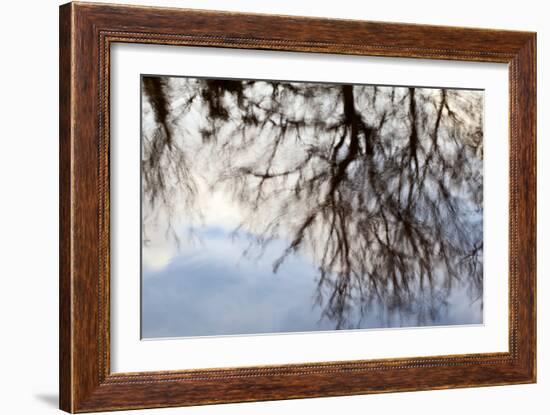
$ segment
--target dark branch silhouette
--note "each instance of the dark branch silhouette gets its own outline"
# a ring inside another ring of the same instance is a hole
[[[263,249],[276,240],[289,241],[273,265],[273,271],[277,272],[289,256],[299,252],[309,257],[318,269],[317,301],[323,308],[325,317],[335,322],[336,329],[360,326],[360,322],[353,320],[351,309],[356,305],[366,314],[376,302],[392,312],[415,314],[420,323],[435,320],[438,312],[442,312],[453,287],[458,284],[468,287],[472,301],[481,300],[483,287],[482,182],[483,96],[480,92],[439,89],[300,83],[273,81],[210,80],[144,77],[142,88],[152,127],[144,129],[142,169],[144,201],[152,212],[161,207],[169,216],[175,202],[174,194],[180,194],[190,215],[200,215],[193,202],[197,192],[192,160],[197,156],[186,142],[188,136],[199,136],[218,169],[208,180],[210,190],[219,189],[229,192],[245,215],[241,228],[256,236],[253,243]],[[183,120],[193,116],[198,120],[193,126]]]

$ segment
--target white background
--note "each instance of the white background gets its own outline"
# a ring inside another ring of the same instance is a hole
[[[0,171],[2,195],[0,219],[3,287],[0,293],[0,321],[2,329],[0,348],[1,390],[0,411],[9,414],[44,414],[57,412],[57,389],[58,221],[58,128],[57,1],[26,1],[4,3],[2,10],[2,54],[0,99],[1,133]],[[235,0],[171,1],[132,1],[136,3],[286,14],[305,15],[527,30],[538,31],[538,119],[539,189],[538,246],[539,384],[531,385],[332,398],[143,411],[134,413],[181,414],[220,414],[338,413],[361,414],[366,412],[439,414],[492,413],[506,414],[529,413],[547,413],[549,404],[550,370],[548,331],[543,329],[550,319],[548,302],[542,301],[550,284],[544,278],[550,269],[550,262],[546,253],[550,250],[549,222],[550,200],[543,187],[550,179],[550,163],[543,158],[550,153],[550,145],[547,139],[549,122],[541,116],[548,112],[546,103],[550,98],[550,89],[543,81],[550,49],[545,41],[550,32],[547,22],[550,17],[544,2],[524,0],[520,5],[515,1],[485,2],[465,0],[459,2],[421,1],[359,2],[355,0],[323,1],[270,0],[256,1]]]

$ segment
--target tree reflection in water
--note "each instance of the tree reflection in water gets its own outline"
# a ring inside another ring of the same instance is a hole
[[[144,244],[148,242],[148,233],[164,219],[166,237],[179,240],[173,226],[179,211],[189,225],[201,226],[201,192],[225,192],[238,207],[242,218],[234,233],[244,231],[254,236],[250,245],[263,251],[276,240],[289,241],[272,266],[275,274],[291,254],[299,253],[309,258],[318,270],[316,301],[322,307],[323,317],[333,322],[336,329],[361,327],[361,318],[375,306],[391,312],[414,315],[419,324],[431,324],[444,309],[454,286],[467,287],[469,301],[481,310],[483,285],[482,182],[483,146],[483,91],[270,81],[153,77],[142,77],[143,112],[142,161]]]

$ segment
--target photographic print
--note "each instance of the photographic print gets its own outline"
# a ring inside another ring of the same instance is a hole
[[[483,324],[483,90],[407,86],[325,83],[279,80],[229,79],[142,75],[141,80],[141,331],[142,338],[233,335]]]

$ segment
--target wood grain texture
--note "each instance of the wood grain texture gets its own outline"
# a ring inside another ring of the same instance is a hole
[[[59,164],[60,175],[59,180],[60,195],[59,204],[59,235],[60,249],[59,268],[60,272],[59,295],[59,347],[60,351],[59,372],[61,377],[59,402],[62,409],[72,410],[72,386],[73,382],[72,375],[72,324],[71,317],[72,313],[71,264],[72,247],[71,240],[71,176],[71,152],[72,130],[71,122],[73,118],[71,106],[73,99],[71,95],[72,90],[71,86],[72,22],[70,8],[66,7],[60,9],[59,70],[60,81],[59,92],[60,111],[59,116],[60,145]]]
[[[80,412],[342,395],[534,382],[536,377],[535,271],[536,267],[536,37],[534,33],[325,19],[79,3],[70,3],[60,8],[60,408],[69,412]],[[276,366],[119,374],[110,372],[109,313],[109,73],[110,45],[117,42],[183,45],[456,60],[509,63],[510,72],[510,313],[509,352],[470,355],[303,364]]]

